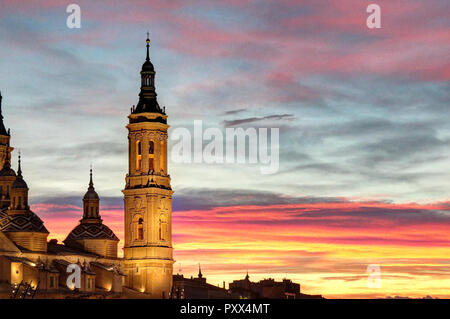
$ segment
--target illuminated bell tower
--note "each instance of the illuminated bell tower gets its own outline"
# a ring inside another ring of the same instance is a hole
[[[126,276],[125,286],[148,294],[153,298],[168,298],[172,285],[173,259],[172,255],[171,212],[173,192],[171,188],[167,165],[167,116],[158,104],[155,89],[155,73],[153,65],[149,58],[149,38],[147,38],[147,55],[141,71],[141,87],[138,104],[131,108],[131,113],[128,117],[129,165],[124,192],[125,223],[124,264],[123,270]]]

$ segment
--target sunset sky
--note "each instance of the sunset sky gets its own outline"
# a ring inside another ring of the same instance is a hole
[[[172,130],[178,127],[192,128],[194,120],[202,120],[205,127],[280,128],[280,168],[277,174],[261,175],[258,164],[180,164],[170,161],[170,149],[177,141],[169,141],[169,166],[174,194],[173,213],[174,271],[195,276],[199,262],[209,283],[217,284],[243,278],[248,270],[251,280],[289,278],[301,284],[303,292],[333,298],[408,296],[450,297],[450,25],[448,0],[303,1],[299,0],[97,1],[24,1],[0,0],[0,86],[5,126],[12,128],[13,166],[17,168],[17,150],[21,150],[23,174],[29,188],[32,207],[52,234],[48,237],[63,240],[82,215],[81,200],[88,186],[90,163],[94,168],[94,184],[101,198],[101,216],[120,238],[123,237],[123,193],[127,162],[127,116],[132,105],[137,103],[140,83],[139,71],[144,60],[146,31],[151,35],[150,57],[156,69],[156,87],[160,106],[165,106]],[[382,29],[366,28],[366,6],[371,3],[380,4]],[[73,2],[81,6],[81,29],[68,29],[66,7]],[[366,268],[371,264],[381,265],[381,288],[368,288]]]

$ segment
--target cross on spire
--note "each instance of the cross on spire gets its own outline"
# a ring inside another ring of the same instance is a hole
[[[92,172],[92,164],[90,164],[90,178],[89,187],[93,187],[93,183]]]
[[[150,41],[149,36],[149,32],[147,32],[147,37],[146,41],[147,45],[146,46],[147,50],[146,61],[149,61],[149,45]]]
[[[21,176],[22,175],[21,166],[21,153],[19,149],[18,156],[18,176]]]

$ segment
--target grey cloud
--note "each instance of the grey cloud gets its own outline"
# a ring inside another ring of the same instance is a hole
[[[233,110],[227,111],[223,114],[225,115],[232,115],[244,112],[247,110],[245,109],[235,109],[237,110]]]
[[[37,159],[41,157],[46,157],[51,156],[52,158],[68,160],[92,159],[110,156],[122,156],[126,157],[127,149],[125,139],[122,143],[107,141],[99,141],[75,144],[73,145],[58,145],[54,147],[35,147],[27,149],[33,158]]]
[[[230,120],[226,120],[223,122],[225,126],[229,127],[238,125],[251,123],[258,122],[266,120],[294,120],[295,118],[293,114],[276,114],[274,115],[270,115],[262,117],[256,117],[240,119]]]
[[[251,205],[270,205],[279,204],[302,203],[331,202],[337,202],[342,201],[341,199],[329,197],[291,197],[280,193],[239,189],[230,190],[224,189],[207,189],[189,188],[177,190],[176,195],[174,198],[174,210],[205,209],[218,206]]]

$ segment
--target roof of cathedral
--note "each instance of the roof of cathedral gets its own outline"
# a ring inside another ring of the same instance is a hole
[[[74,247],[70,247],[66,245],[62,244],[55,243],[51,241],[47,243],[47,253],[56,255],[65,256],[69,255],[71,256],[76,255],[88,257],[98,257],[98,255],[81,249],[78,249]]]
[[[72,230],[64,241],[64,243],[69,242],[73,240],[90,239],[108,239],[116,241],[119,241],[118,237],[114,233],[109,227],[105,225],[100,221],[95,223],[81,223]]]
[[[43,222],[36,214],[31,211],[29,211],[25,214],[9,215],[6,208],[0,212],[0,230],[3,232],[27,232],[50,233],[45,227]]]

